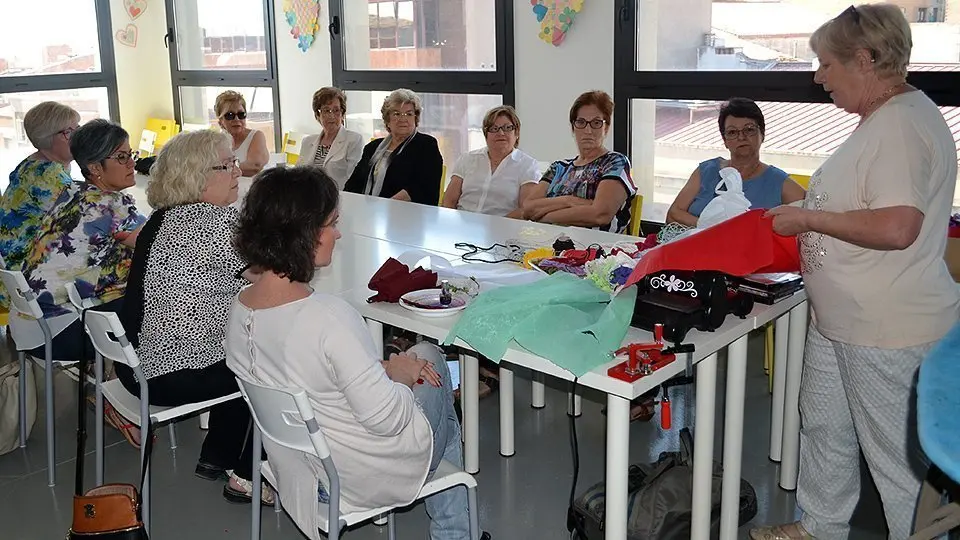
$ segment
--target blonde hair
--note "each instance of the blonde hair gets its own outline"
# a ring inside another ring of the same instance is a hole
[[[390,131],[389,125],[390,115],[393,110],[398,109],[406,104],[411,104],[414,106],[415,118],[415,126],[419,126],[421,115],[421,111],[422,103],[419,96],[414,91],[407,89],[401,88],[391,92],[384,100],[381,110],[382,117],[386,130]]]
[[[70,107],[57,102],[47,101],[34,106],[24,115],[23,126],[27,137],[37,150],[46,150],[52,147],[54,136],[61,131],[70,127],[75,123],[79,123],[81,117],[77,111]]]
[[[516,135],[515,147],[518,147],[520,138],[520,120],[514,107],[507,105],[491,108],[485,115],[482,124],[482,131],[485,137],[493,126],[499,116],[506,116],[514,126]]]
[[[216,99],[214,109],[218,119],[223,113],[225,108],[232,103],[239,103],[245,112],[247,108],[244,96],[238,92],[232,90],[228,90],[219,94]]]
[[[150,180],[146,190],[149,206],[158,209],[200,202],[211,168],[222,164],[217,152],[222,148],[231,149],[231,140],[227,134],[211,130],[202,130],[180,133],[168,141],[159,152],[157,159],[150,169]]]
[[[811,36],[810,45],[815,54],[822,52],[828,52],[844,63],[851,61],[858,50],[865,49],[870,53],[877,76],[882,78],[894,75],[906,77],[912,48],[912,37],[909,23],[898,5],[885,4],[864,4],[852,6],[838,16],[820,26]]]

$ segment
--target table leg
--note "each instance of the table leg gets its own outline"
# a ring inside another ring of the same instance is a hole
[[[622,540],[627,537],[628,497],[629,437],[630,400],[608,393],[607,414],[606,483],[605,516],[605,540]]]
[[[808,324],[808,302],[803,302],[791,310],[788,344],[788,357],[786,369],[786,378],[783,409],[784,411],[780,474],[780,485],[783,489],[790,490],[796,489],[799,463],[799,445],[800,423],[799,400],[805,342]]]
[[[582,414],[582,396],[578,393],[568,392],[568,410],[567,412],[568,416],[576,417],[580,417]]]
[[[748,336],[744,335],[728,346],[725,420],[723,446],[723,469],[720,533],[721,540],[736,540],[739,522],[741,466],[743,439],[743,429],[747,355],[747,342]]]
[[[500,454],[504,457],[509,457],[513,456],[515,452],[514,437],[515,432],[514,423],[514,375],[513,371],[501,364],[499,368],[499,393],[500,415]]]
[[[531,406],[536,409],[540,409],[545,407],[545,386],[543,380],[543,375],[539,373],[534,373],[532,378],[531,399]]]
[[[697,364],[695,403],[694,436],[694,461],[691,540],[709,540],[711,526],[713,454],[714,446],[715,412],[718,353],[714,353]]]
[[[789,312],[776,319],[775,326],[773,373],[773,387],[771,411],[770,446],[769,456],[772,461],[779,462],[781,457],[781,441],[783,428],[784,406],[784,396],[786,385],[786,376],[788,361],[787,357],[790,317]]]
[[[478,359],[475,353],[464,352],[463,357],[463,370],[461,374],[461,404],[463,415],[464,449],[464,463],[465,469],[468,473],[475,474],[479,473],[479,462],[478,441],[479,435],[478,394],[479,390],[478,385],[479,370]]]

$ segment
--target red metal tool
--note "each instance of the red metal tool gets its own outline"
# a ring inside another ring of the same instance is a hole
[[[662,324],[655,324],[654,329],[654,343],[641,343],[631,344],[616,351],[617,356],[627,352],[627,360],[608,369],[608,375],[627,382],[633,382],[664,367],[676,359],[676,355],[672,352],[664,353],[663,328]]]

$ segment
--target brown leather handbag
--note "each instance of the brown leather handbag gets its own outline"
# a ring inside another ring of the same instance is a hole
[[[87,364],[83,350],[79,364],[79,371],[82,381],[79,386],[76,481],[72,525],[66,536],[66,540],[148,540],[148,536],[140,514],[141,501],[137,487],[130,484],[105,484],[83,492],[83,475],[86,434],[86,407],[85,376]],[[145,446],[145,458],[141,468],[141,489],[143,485],[152,451],[152,426],[148,418],[146,435],[140,438]],[[81,315],[81,324],[86,323]],[[87,339],[84,335],[84,348]]]

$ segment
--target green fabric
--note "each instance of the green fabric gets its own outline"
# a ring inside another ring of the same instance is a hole
[[[636,287],[630,287],[612,299],[610,294],[598,289],[592,282],[564,273],[557,273],[534,283],[499,288],[483,292],[470,304],[444,341],[448,345],[459,338],[486,357],[498,362],[512,341],[531,352],[549,360],[579,377],[610,361],[610,353],[618,348],[625,336],[631,320],[636,299]]]

